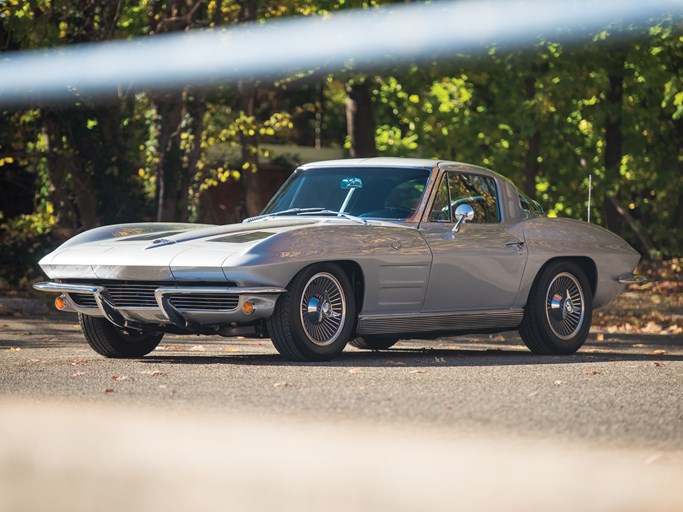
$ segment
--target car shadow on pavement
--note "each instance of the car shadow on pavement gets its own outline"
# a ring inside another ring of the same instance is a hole
[[[395,348],[390,350],[361,352],[357,351],[344,352],[331,361],[315,362],[290,362],[277,353],[259,354],[228,354],[222,355],[176,354],[151,353],[140,362],[186,365],[208,365],[212,364],[258,366],[313,366],[353,368],[360,367],[406,367],[415,368],[447,366],[452,367],[568,364],[606,362],[644,362],[661,363],[683,361],[683,355],[661,354],[628,353],[612,351],[602,351],[598,353],[581,353],[565,356],[551,356],[537,355],[516,350],[411,349]]]

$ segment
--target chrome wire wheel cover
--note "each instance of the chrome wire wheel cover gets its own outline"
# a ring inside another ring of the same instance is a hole
[[[585,309],[584,297],[581,286],[574,275],[564,272],[555,276],[548,287],[546,297],[546,316],[550,327],[554,335],[563,340],[570,340],[577,334],[583,324]]]
[[[346,316],[346,301],[342,286],[333,275],[325,272],[320,272],[311,277],[304,287],[301,300],[300,309],[301,324],[306,335],[311,342],[319,346],[327,346],[335,342],[343,328]]]

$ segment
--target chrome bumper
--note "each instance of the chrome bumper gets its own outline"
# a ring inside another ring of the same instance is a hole
[[[640,285],[649,282],[649,278],[645,276],[626,273],[628,274],[623,274],[618,277],[617,280],[620,284],[636,284]]]
[[[77,312],[93,316],[102,316],[119,327],[135,328],[141,324],[152,324],[157,325],[172,324],[182,328],[191,328],[195,325],[238,325],[271,316],[278,296],[287,289],[276,287],[234,287],[198,286],[160,287],[153,292],[158,307],[118,307],[112,299],[105,286],[48,282],[42,282],[32,285],[36,290],[64,294],[65,304],[64,311]],[[178,308],[171,303],[170,296],[187,296],[196,294],[209,295],[238,295],[238,303],[234,309],[213,309],[209,310],[185,308]],[[97,307],[89,307],[76,304],[68,293],[92,294]],[[254,308],[251,314],[244,313],[242,307],[246,301],[253,303]]]

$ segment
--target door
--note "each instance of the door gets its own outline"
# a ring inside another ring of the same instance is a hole
[[[526,262],[527,253],[524,241],[510,232],[511,224],[502,219],[499,196],[495,181],[492,177],[477,173],[447,172],[443,177],[434,199],[428,219],[419,228],[434,255],[423,312],[505,309],[513,307]],[[468,204],[474,209],[474,217],[471,222],[461,224],[457,233],[453,231],[456,219],[455,210],[460,204]]]

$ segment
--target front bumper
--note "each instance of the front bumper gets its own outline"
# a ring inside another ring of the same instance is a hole
[[[645,276],[628,273],[618,276],[617,281],[621,284],[636,284],[641,285],[649,282],[649,278]]]
[[[66,306],[61,310],[108,318],[110,322],[122,328],[138,328],[142,325],[166,325],[171,324],[183,329],[192,329],[199,326],[218,325],[228,325],[235,326],[271,316],[278,296],[287,290],[283,288],[273,287],[195,286],[160,286],[154,290],[155,306],[136,307],[128,305],[124,307],[117,306],[106,286],[98,285],[42,282],[32,285],[36,290],[63,294]],[[192,296],[199,297],[210,303],[210,297],[236,296],[236,300],[228,307],[217,307],[205,308],[189,305],[186,299],[182,305],[173,304],[173,299],[191,298]],[[77,303],[70,294],[91,295],[94,299],[94,305],[86,305]],[[248,315],[242,308],[247,301],[253,305],[253,311]]]

